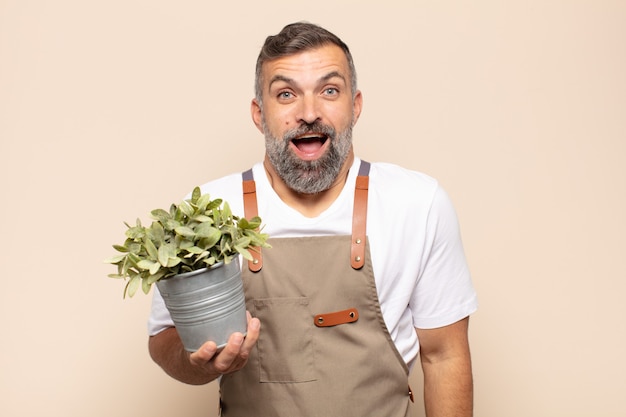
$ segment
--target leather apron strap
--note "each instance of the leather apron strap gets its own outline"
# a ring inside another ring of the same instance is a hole
[[[249,169],[242,174],[243,184],[244,215],[248,220],[258,215],[258,210],[256,194],[256,185],[253,176],[252,169]],[[253,247],[250,252],[253,258],[252,260],[248,261],[248,266],[251,272],[257,272],[262,268],[263,264],[262,252],[260,247]]]
[[[362,160],[360,165],[355,188],[352,226],[351,255],[350,261],[352,268],[359,269],[363,267],[365,261],[366,241],[367,206],[368,194],[370,163]],[[258,215],[258,208],[256,194],[256,185],[253,176],[252,168],[242,173],[243,187],[244,215],[248,220]],[[263,259],[260,247],[255,247],[251,252],[254,260],[248,261],[248,268],[253,272],[258,272],[263,267]]]
[[[352,226],[351,261],[351,266],[355,269],[359,269],[363,267],[365,260],[366,229],[367,217],[367,205],[369,181],[369,175],[370,163],[365,161],[361,161],[359,172],[356,180]]]

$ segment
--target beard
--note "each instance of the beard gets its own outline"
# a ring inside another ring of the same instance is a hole
[[[278,174],[288,187],[299,193],[306,194],[313,194],[328,190],[336,180],[343,165],[347,158],[352,146],[352,123],[344,130],[337,133],[334,128],[317,121],[311,124],[303,124],[298,128],[287,131],[281,139],[274,137],[267,127],[264,117],[262,121],[265,135],[266,152],[271,163]],[[301,160],[290,147],[290,142],[295,138],[310,133],[322,133],[329,142],[327,151],[317,160],[309,161]]]

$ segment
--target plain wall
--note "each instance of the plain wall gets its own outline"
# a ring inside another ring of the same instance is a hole
[[[264,39],[294,20],[308,20],[333,30],[350,45],[356,62],[365,107],[354,136],[356,153],[367,160],[393,162],[437,177],[455,201],[480,306],[470,325],[475,381],[475,415],[483,417],[624,416],[626,384],[626,219],[626,2],[601,0],[449,1],[272,1],[236,2],[137,0],[80,1],[0,0],[0,184],[2,193],[0,245],[1,271],[0,416],[33,416],[216,416],[216,386],[190,387],[170,379],[148,358],[146,328],[150,297],[142,294],[122,301],[123,283],[106,277],[113,269],[101,261],[114,253],[110,245],[123,241],[124,224],[180,199],[196,185],[227,173],[242,171],[263,156],[263,140],[249,118],[255,58]],[[420,392],[420,371],[416,368],[411,383]],[[413,416],[423,416],[422,404],[414,405]]]

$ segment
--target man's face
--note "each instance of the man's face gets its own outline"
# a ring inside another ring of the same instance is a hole
[[[272,165],[283,181],[292,189],[301,193],[312,194],[326,190],[333,184],[352,150],[352,127],[360,114],[362,98],[360,93],[352,94],[349,68],[344,52],[334,44],[267,62],[262,66],[262,107],[254,100],[252,107],[253,120],[266,137],[266,153]]]

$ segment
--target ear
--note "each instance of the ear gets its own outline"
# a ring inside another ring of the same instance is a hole
[[[353,100],[353,126],[355,125],[358,120],[362,110],[363,100],[362,94],[360,90],[357,90],[357,91]]]
[[[252,119],[258,130],[262,133],[264,133],[262,123],[262,111],[261,107],[256,98],[254,98],[251,103],[251,113]]]

